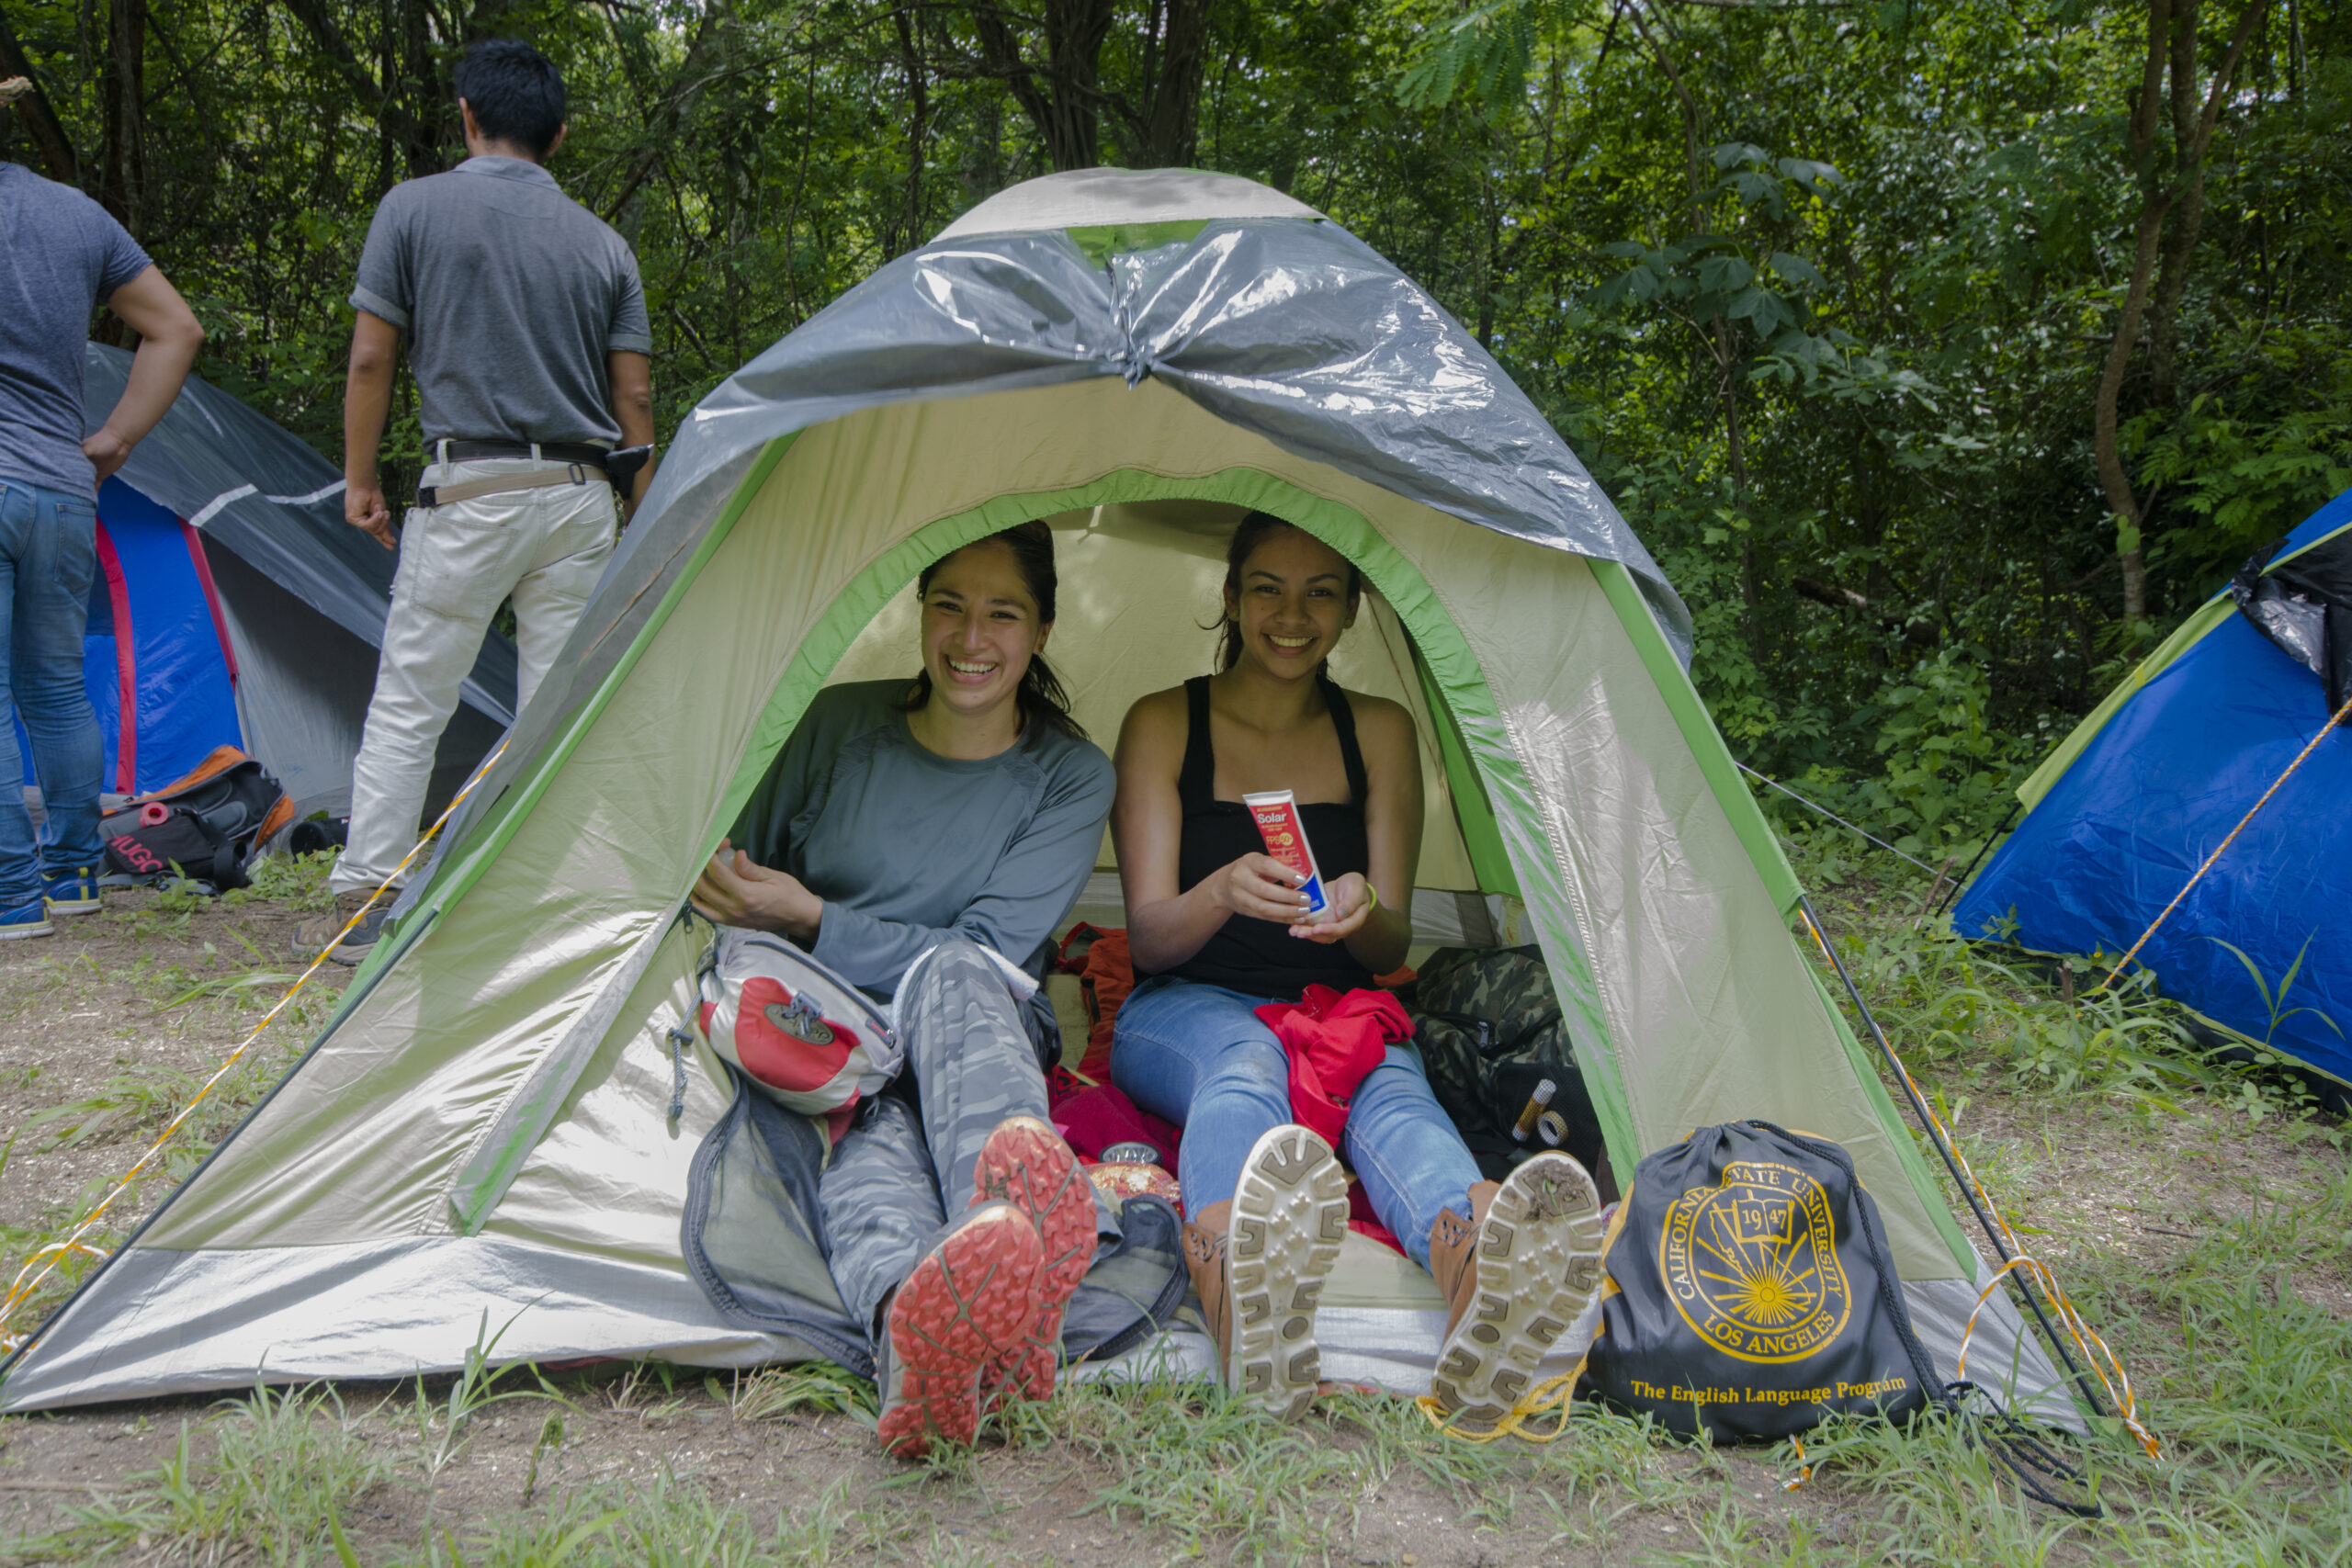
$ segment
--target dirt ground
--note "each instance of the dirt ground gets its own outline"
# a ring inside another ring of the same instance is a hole
[[[639,1509],[686,1490],[772,1531],[783,1521],[809,1542],[797,1560],[1113,1565],[1191,1555],[1435,1566],[1670,1560],[1713,1542],[1703,1560],[1742,1560],[1746,1529],[1867,1558],[1879,1517],[1831,1484],[1789,1493],[1769,1450],[1718,1452],[1653,1444],[1604,1477],[1578,1479],[1575,1461],[1521,1445],[1433,1459],[1408,1406],[1331,1404],[1267,1448],[1270,1464],[1304,1444],[1365,1457],[1347,1486],[1221,1511],[1214,1497],[1170,1505],[1086,1429],[1104,1410],[1069,1416],[1070,1428],[982,1447],[950,1466],[916,1470],[883,1460],[854,1413],[752,1414],[733,1374],[607,1363],[548,1371],[556,1401],[518,1372],[496,1387],[534,1395],[484,1407],[450,1453],[413,1386],[344,1385],[307,1418],[343,1445],[335,1463],[381,1466],[340,1517],[358,1562],[404,1558],[446,1529],[452,1540],[528,1529],[570,1508]],[[0,947],[0,1231],[15,1259],[138,1157],[173,1107],[214,1069],[300,969],[287,941],[302,914],[281,904],[208,905],[143,892],[113,896],[104,916],[65,923],[56,938]],[[2342,1175],[2346,1156],[2330,1138],[2199,1102],[2176,1116],[2086,1111],[2082,1100],[2015,1092],[1979,1077],[1951,1099],[1959,1134],[2020,1235],[2054,1265],[2120,1254],[2159,1268],[2221,1226],[2311,1198]],[[232,1458],[222,1440],[236,1420],[210,1399],[187,1397],[0,1420],[0,1562],[58,1560],[10,1554],[123,1498],[144,1498]],[[307,1043],[349,972],[331,967],[255,1045],[225,1090],[248,1102]],[[2270,1280],[2267,1289],[2352,1318],[2352,1287],[2336,1251],[2329,1263]],[[226,1101],[175,1145],[169,1169],[183,1172],[231,1120]],[[163,1177],[136,1187],[107,1217],[112,1241],[168,1189]],[[159,1515],[156,1538],[123,1526],[120,1561],[172,1561]],[[1227,1516],[1292,1520],[1261,1543],[1214,1524]],[[2125,1345],[2121,1354],[2177,1362],[2183,1347]],[[2099,1560],[2070,1545],[2056,1561]]]

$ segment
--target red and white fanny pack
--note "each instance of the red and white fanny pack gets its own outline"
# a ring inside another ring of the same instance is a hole
[[[761,1091],[791,1111],[827,1120],[836,1143],[847,1128],[856,1105],[881,1089],[900,1069],[903,1056],[888,1020],[876,1003],[780,935],[721,926],[702,965],[701,1001],[695,1011],[702,1033],[715,1053],[738,1066]]]

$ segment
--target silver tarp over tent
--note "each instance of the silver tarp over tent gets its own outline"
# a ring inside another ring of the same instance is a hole
[[[931,242],[888,263],[721,384],[682,423],[642,507],[536,712],[524,720],[492,779],[468,807],[478,817],[622,654],[720,508],[769,441],[867,409],[1114,377],[1160,381],[1228,423],[1440,512],[1506,535],[1628,567],[1678,657],[1689,664],[1690,614],[1624,518],[1544,416],[1462,325],[1389,261],[1312,209],[1245,179],[1200,173],[1088,170],[1034,180],[979,205]]]

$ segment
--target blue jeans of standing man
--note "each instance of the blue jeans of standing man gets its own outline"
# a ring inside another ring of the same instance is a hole
[[[100,863],[97,803],[103,768],[103,740],[84,683],[84,637],[95,565],[96,503],[94,496],[52,490],[0,475],[0,646],[7,655],[0,678],[0,910],[14,910],[42,897],[44,874]],[[45,816],[38,847],[20,789],[24,768],[13,720],[20,716],[30,741],[34,773],[42,793]]]
[[[1210,985],[1161,976],[1141,984],[1119,1009],[1112,1061],[1112,1083],[1144,1111],[1183,1127],[1179,1177],[1186,1216],[1232,1197],[1242,1165],[1260,1135],[1292,1121],[1287,1053],[1254,1010],[1278,998],[1254,997]],[[1470,1214],[1469,1187],[1481,1179],[1476,1162],[1430,1089],[1417,1047],[1389,1045],[1385,1061],[1362,1081],[1351,1101],[1340,1153],[1362,1181],[1374,1211],[1418,1265],[1429,1266],[1430,1232],[1442,1209]]]

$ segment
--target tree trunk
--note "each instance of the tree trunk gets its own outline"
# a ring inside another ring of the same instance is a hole
[[[1046,58],[1042,67],[1027,60],[1002,11],[986,4],[973,7],[971,14],[987,73],[1003,80],[1046,146],[1048,159],[1056,172],[1095,166],[1099,159],[1100,111],[1105,97],[1099,85],[1100,52],[1113,17],[1112,0],[1046,0],[1043,14]]]
[[[1047,0],[1045,9],[1048,77],[1053,88],[1044,133],[1056,171],[1092,168],[1100,162],[1100,113],[1103,97],[1100,85],[1100,57],[1113,17],[1111,0]]]
[[[910,107],[910,121],[907,138],[907,171],[899,244],[893,250],[900,254],[921,243],[924,236],[922,198],[928,120],[927,74],[914,22],[908,10],[896,12],[896,23]]]
[[[2146,614],[2145,561],[2139,507],[2120,458],[2119,431],[2119,399],[2133,347],[2137,342],[2162,235],[2168,195],[2153,191],[2143,201],[2132,274],[2095,400],[2095,459],[2102,489],[2117,527],[2117,553],[2123,578],[2123,615],[2135,620]]]
[[[5,11],[0,11],[0,79],[21,76],[33,84],[30,91],[15,101],[14,107],[22,126],[38,149],[51,178],[62,183],[79,185],[77,163],[71,139],[41,88],[30,62],[7,24]]]
[[[2147,327],[2152,380],[2158,395],[2168,400],[2177,381],[2177,310],[2187,286],[2203,214],[2203,164],[2237,67],[2270,0],[2252,0],[2239,18],[2225,56],[2203,93],[2198,81],[2197,0],[2149,0],[2145,58],[2130,122],[2129,145],[2143,193],[2130,280],[2102,370],[2094,407],[2095,458],[2102,490],[2115,522],[2125,617],[2137,620],[2147,615],[2145,520],[2120,452],[2120,400],[2132,353]],[[2168,107],[2173,141],[2169,179],[2155,168],[2160,107]],[[2164,265],[2162,285],[2151,293],[2159,260]]]
[[[102,186],[98,195],[101,204],[137,240],[145,233],[145,178],[144,54],[146,22],[144,0],[107,0],[107,34],[100,82],[103,116]]]
[[[617,191],[605,204],[605,221],[613,223],[658,164],[668,144],[676,137],[684,116],[707,82],[707,67],[718,39],[729,29],[733,17],[733,0],[709,0],[688,50],[646,130],[647,141],[622,180]]]
[[[1190,166],[1197,158],[1198,118],[1210,0],[1167,0],[1164,13],[1154,17],[1159,28],[1147,51],[1147,108],[1142,118],[1138,151],[1147,167]]]

